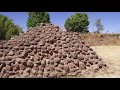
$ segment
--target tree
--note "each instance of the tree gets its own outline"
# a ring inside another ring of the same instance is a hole
[[[50,23],[50,18],[48,13],[46,12],[28,12],[27,26],[29,29],[29,27],[33,27],[37,26],[41,23],[43,22],[44,23]]]
[[[95,24],[97,29],[95,32],[96,33],[100,34],[104,29],[102,24],[101,23],[101,19],[98,19]]]
[[[88,33],[89,31],[88,32],[88,27],[89,23],[87,14],[83,13],[84,14],[80,13],[78,13],[78,12],[74,14],[69,17],[65,22],[64,27],[65,27],[67,31],[79,32],[84,33]]]
[[[19,30],[18,32],[17,27],[13,26],[15,27],[11,27],[6,33],[6,38],[7,40],[11,38],[11,37],[19,34]]]
[[[17,28],[19,33],[23,33],[23,29],[22,31],[23,27],[22,29],[19,25],[16,25]]]
[[[0,30],[1,36],[0,34],[0,39],[4,39],[5,37],[5,30],[6,32],[5,28],[5,24],[3,24],[7,21],[7,17],[2,15],[0,15]]]
[[[10,19],[6,16],[2,15],[0,15],[0,40],[4,40],[8,39],[6,40],[10,39],[13,35],[19,35],[19,27],[15,25],[12,21],[12,19]]]

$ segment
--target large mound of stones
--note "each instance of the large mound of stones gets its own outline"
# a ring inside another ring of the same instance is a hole
[[[86,44],[84,40],[80,39],[81,35],[81,34],[73,32],[67,32],[60,30],[58,26],[55,26],[51,24],[43,23],[38,27],[32,28],[31,28],[25,33],[22,34],[14,38],[13,38],[3,45],[1,43],[0,48],[0,77],[3,78],[57,78],[69,76],[79,76],[85,73],[85,71],[88,72],[95,72],[102,68],[106,68],[106,65],[98,55],[91,49],[89,45]]]
[[[0,45],[2,45],[6,43],[8,41],[6,40],[0,40]]]

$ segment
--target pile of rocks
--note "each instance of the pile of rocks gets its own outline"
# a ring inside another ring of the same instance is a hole
[[[80,39],[81,35],[79,33],[71,32],[67,32],[60,30],[58,26],[55,26],[51,24],[47,24],[42,23],[39,27],[31,28],[25,33],[22,34],[10,40],[6,43],[4,45],[0,45],[0,77],[3,78],[21,78],[19,77],[26,78],[57,78],[69,76],[80,76],[80,75],[85,73],[85,71],[95,72],[102,68],[106,68],[106,65],[98,55],[91,49],[89,45],[86,44],[84,40]]]
[[[0,40],[0,45],[2,45],[8,42],[6,41],[8,40]]]

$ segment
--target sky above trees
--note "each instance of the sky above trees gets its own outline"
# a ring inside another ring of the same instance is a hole
[[[90,24],[89,25],[89,31],[91,32],[93,31],[92,26],[93,25],[92,20],[93,20],[92,18],[94,15],[94,21],[95,21],[100,18],[101,20],[102,25],[104,25],[104,31],[102,32],[107,33],[105,32],[112,33],[120,33],[120,12],[93,12],[95,13],[91,12],[85,12],[83,13],[87,13],[89,17]],[[20,25],[23,29],[23,31],[26,31],[27,30],[27,26],[26,25],[27,19],[28,17],[27,12],[0,12],[0,14],[6,15],[7,16],[11,19],[13,19],[13,22],[18,25]],[[50,16],[51,23],[52,23],[59,26],[61,29],[65,30],[64,25],[65,20],[71,15],[75,13],[76,12],[49,12]],[[97,29],[95,28],[94,28],[95,30]]]

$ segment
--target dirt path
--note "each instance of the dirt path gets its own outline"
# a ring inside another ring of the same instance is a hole
[[[120,78],[120,46],[99,46],[95,47],[94,46],[90,47],[93,48],[96,52],[106,63],[108,67],[108,69],[107,70],[103,72],[104,71],[99,71],[99,73],[98,73],[93,77],[98,78]]]

